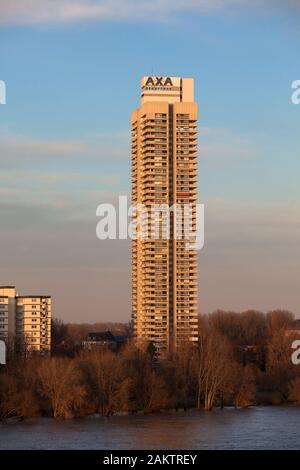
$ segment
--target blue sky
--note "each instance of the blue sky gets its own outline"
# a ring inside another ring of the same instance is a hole
[[[129,244],[125,242],[100,242],[95,239],[95,211],[98,204],[130,191],[129,123],[131,111],[138,106],[140,76],[153,74],[194,77],[199,108],[199,188],[202,202],[206,204],[206,246],[200,257],[200,310],[260,308],[264,310],[278,307],[291,309],[300,315],[299,290],[299,241],[300,230],[299,141],[300,107],[291,103],[291,82],[300,78],[300,8],[297,0],[280,9],[276,0],[263,2],[231,1],[143,2],[117,1],[11,1],[3,0],[0,5],[0,78],[7,84],[7,104],[0,107],[0,216],[2,220],[0,244],[6,247],[0,267],[0,284],[16,283],[21,291],[38,289],[53,294],[57,315],[67,319],[84,320],[127,320],[130,314],[129,289],[130,283]],[[86,307],[82,291],[88,292],[90,300]],[[114,300],[108,312],[107,307],[113,295]]]

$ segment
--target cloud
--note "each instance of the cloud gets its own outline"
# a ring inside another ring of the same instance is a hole
[[[1,169],[0,176],[0,245],[5,247],[1,257],[0,273],[3,283],[16,283],[24,293],[32,287],[53,294],[56,306],[56,315],[82,320],[88,309],[91,320],[98,317],[128,320],[130,308],[130,260],[129,243],[120,241],[101,242],[96,237],[96,207],[102,202],[115,202],[120,191],[119,178],[124,178],[124,187],[129,187],[131,176],[126,174],[125,165],[130,170],[130,161],[127,132],[115,134],[91,134],[72,139],[54,139],[6,134],[0,140]],[[233,309],[285,307],[296,311],[300,308],[298,290],[299,267],[300,207],[299,202],[288,199],[288,195],[268,200],[257,197],[253,181],[253,194],[238,193],[239,198],[205,198],[205,246],[200,255],[200,305],[203,312],[219,307]],[[233,129],[200,129],[200,152],[205,162],[243,162],[258,155],[260,136],[248,134],[241,135]],[[88,308],[74,293],[83,289],[90,293]],[[114,167],[106,166],[106,162],[115,159]],[[92,305],[102,305],[102,311],[96,311]],[[125,166],[120,168],[121,158]]]
[[[82,321],[88,315],[90,320],[107,319],[128,321],[130,312],[130,244],[127,240],[101,241],[96,238],[95,231],[97,219],[93,205],[90,219],[75,219],[85,209],[74,201],[72,209],[68,206],[64,208],[29,206],[21,203],[1,204],[0,196],[1,229],[0,234],[0,244],[6,248],[2,253],[0,272],[3,282],[17,283],[19,289],[25,292],[32,289],[48,292],[53,295],[55,306],[55,315]],[[260,308],[264,310],[277,307],[288,308],[296,312],[300,309],[298,292],[299,266],[300,207],[298,202],[289,201],[283,202],[251,200],[209,199],[206,203],[206,238],[204,250],[199,254],[199,269],[200,305],[201,311],[210,311],[216,308],[235,309]],[[108,200],[114,195],[101,194]],[[89,293],[83,298],[79,293],[83,291]]]
[[[144,18],[149,18],[149,14],[161,15],[155,19],[157,19],[168,12],[180,11],[194,9],[207,9],[209,4],[215,7],[225,2],[211,0],[198,2],[189,0],[184,1],[180,0],[151,1],[151,2],[141,0],[137,1],[133,0],[77,0],[73,1],[69,0],[2,0],[0,4],[0,23],[7,24],[32,24],[71,23],[86,20],[120,20]],[[227,1],[227,3],[237,3],[233,1]]]
[[[14,159],[30,156],[30,158],[56,157],[60,157],[84,153],[86,150],[86,144],[80,141],[64,140],[56,140],[32,138],[27,136],[23,136],[0,133],[0,143],[1,165],[8,162],[12,163]]]
[[[116,195],[112,190],[117,191],[124,194],[129,187],[130,177],[130,157],[129,140],[124,133],[109,134],[93,133],[81,136],[77,140],[68,139],[42,138],[34,136],[18,135],[0,130],[0,209],[2,230],[16,225],[16,221],[25,222],[22,214],[26,214],[26,222],[34,221],[35,225],[39,220],[44,223],[48,220],[51,224],[62,220],[66,221],[77,220],[94,220],[96,208],[101,202],[109,202],[115,199]],[[125,168],[121,170],[120,163],[123,159]]]
[[[129,139],[124,133],[108,134],[95,134],[85,135],[76,140],[70,139],[43,139],[30,136],[26,136],[0,131],[0,168],[25,167],[30,163],[37,162],[44,163],[58,161],[62,159],[77,161],[81,158],[86,163],[88,159],[93,160],[110,160],[117,161],[122,159],[129,158]]]
[[[239,252],[254,248],[258,254],[262,247],[264,251],[275,248],[273,246],[286,246],[287,251],[291,250],[291,244],[293,248],[298,247],[298,242],[300,235],[300,205],[299,201],[293,200],[275,200],[269,201],[257,199],[251,199],[238,200],[234,199],[208,198],[205,203],[206,211],[206,230],[208,243],[218,244],[220,249],[227,254],[232,253],[232,251]]]
[[[200,274],[200,307],[202,311],[209,311],[219,308],[238,310],[253,308],[264,310],[275,308],[287,308],[299,314],[300,307],[297,282],[300,274],[299,262],[300,250],[299,244],[300,230],[300,205],[298,200],[265,200],[252,198],[238,200],[218,198],[208,198],[205,204],[205,246],[199,256],[200,262],[199,268]]]
[[[199,156],[208,167],[213,169],[227,167],[231,164],[236,164],[240,162],[258,157],[261,151],[261,144],[258,145],[259,135],[243,134],[239,134],[229,129],[209,128],[200,128],[199,135]]]
[[[150,1],[146,0],[1,0],[0,5],[0,24],[27,25],[54,24],[74,23],[87,20],[98,21],[113,21],[142,20],[140,19],[155,21],[165,20],[177,13],[186,12],[211,13],[223,9],[230,9],[238,7],[259,7],[261,8],[279,5],[279,0],[232,0],[154,0]],[[284,3],[287,6],[299,8],[299,0],[290,0]]]

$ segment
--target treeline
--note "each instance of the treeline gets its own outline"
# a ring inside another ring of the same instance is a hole
[[[131,338],[131,328],[130,324],[105,322],[92,324],[84,323],[79,324],[75,323],[65,323],[59,319],[55,318],[52,320],[51,331],[52,351],[52,355],[60,355],[72,357],[80,351],[83,342],[88,334],[95,332],[109,331],[114,335],[119,336],[123,336],[127,338]]]
[[[56,418],[80,417],[92,414],[107,416],[120,412],[134,413],[139,412],[149,413],[161,410],[195,407],[210,410],[215,406],[222,407],[226,405],[241,407],[257,404],[279,404],[288,402],[300,404],[300,366],[293,365],[291,360],[292,340],[298,337],[293,316],[290,312],[274,311],[266,315],[260,312],[250,311],[241,314],[218,311],[212,314],[201,316],[199,320],[200,339],[197,347],[185,346],[174,356],[158,361],[150,344],[138,350],[130,340],[119,352],[113,352],[103,347],[92,350],[80,350],[71,355],[56,352],[52,357],[13,357],[0,374],[0,417],[50,416]]]

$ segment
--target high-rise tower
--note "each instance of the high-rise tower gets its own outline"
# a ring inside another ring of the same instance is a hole
[[[143,77],[141,81],[141,105],[132,115],[131,121],[132,131],[132,205],[141,204],[150,210],[152,205],[162,205],[170,208],[176,205],[188,205],[192,207],[192,214],[190,225],[194,227],[196,220],[195,207],[197,200],[197,106],[194,100],[194,80],[190,78],[166,77]],[[138,237],[132,243],[132,315],[135,336],[138,342],[148,341],[154,344],[159,355],[177,349],[181,344],[189,341],[198,342],[197,295],[197,255],[195,249],[188,246],[186,236],[181,237],[174,236],[179,223],[172,210],[169,225],[170,238],[163,237],[161,229],[158,237],[153,237],[152,232],[148,232],[148,237]],[[157,215],[156,223],[160,224],[164,221]]]

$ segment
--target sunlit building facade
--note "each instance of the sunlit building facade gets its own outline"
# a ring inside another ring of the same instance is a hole
[[[188,204],[194,207],[197,201],[197,106],[194,100],[194,81],[190,78],[168,77],[143,77],[141,81],[141,103],[139,108],[132,113],[131,121],[132,137],[132,204],[145,206],[150,209],[154,205],[173,206]],[[137,237],[132,243],[132,317],[135,336],[138,342],[149,342],[154,345],[158,354],[162,355],[173,351],[186,342],[196,343],[198,339],[197,300],[197,252],[193,249],[187,249],[187,239],[174,236],[178,222],[170,211],[169,232],[170,236],[166,239],[163,235],[162,230],[158,230],[159,237],[153,238],[153,233],[148,231],[146,237]],[[165,223],[158,214],[156,221],[158,225]],[[196,215],[193,210],[191,223],[194,227]]]
[[[44,354],[49,354],[51,349],[51,323],[52,301],[50,296],[33,295],[27,296],[20,296],[16,294],[16,290],[14,286],[0,287],[0,337],[7,339],[10,337],[20,341],[28,352],[35,351]]]

